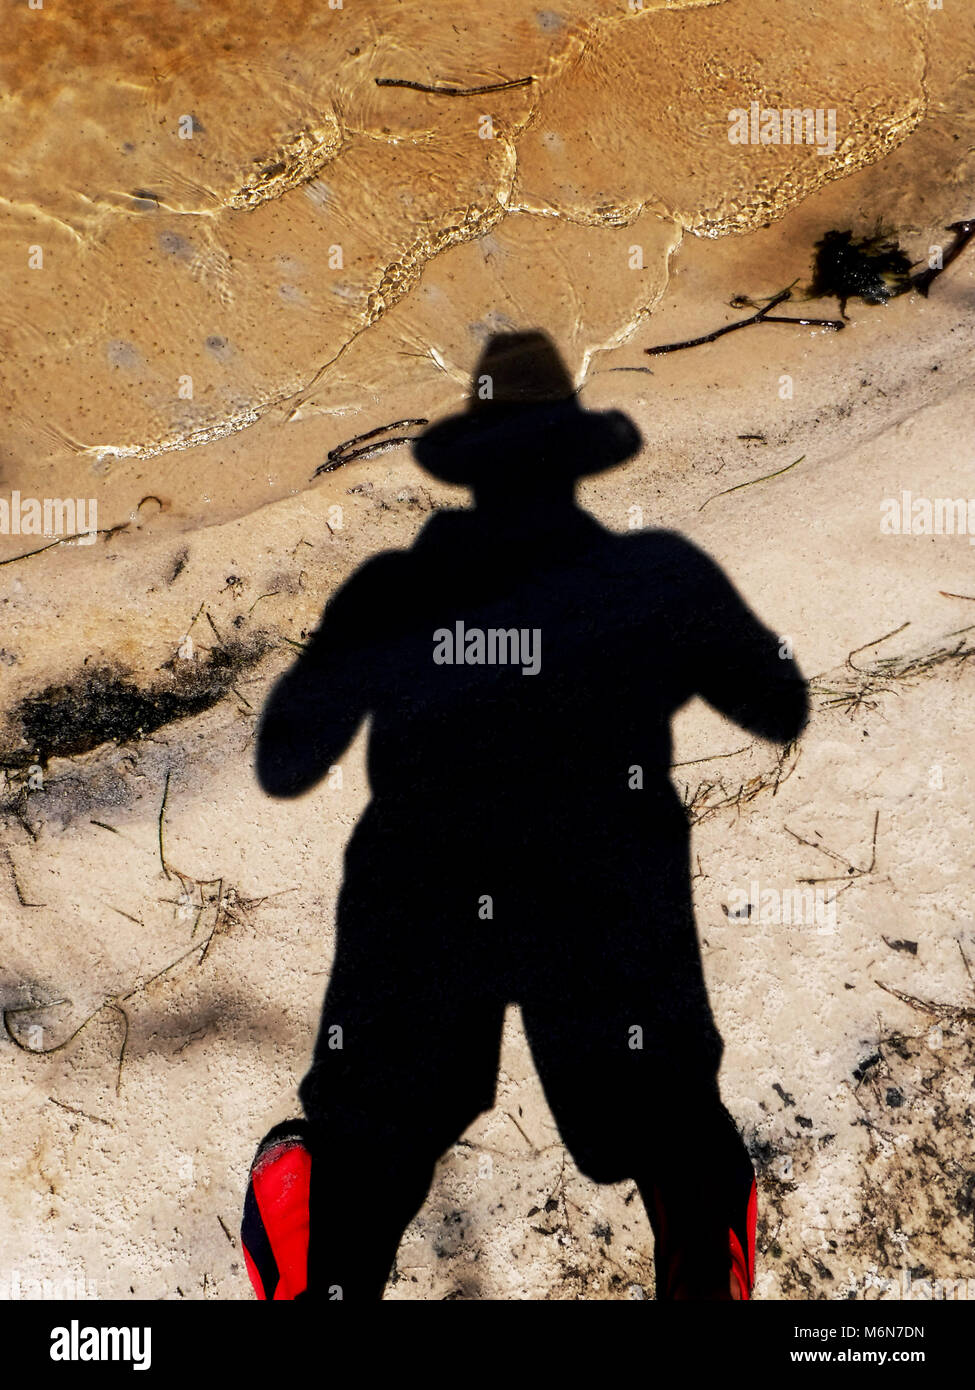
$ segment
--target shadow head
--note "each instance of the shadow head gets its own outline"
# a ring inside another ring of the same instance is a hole
[[[466,409],[431,426],[413,444],[414,457],[430,473],[444,482],[483,490],[537,491],[616,467],[638,453],[643,441],[635,425],[621,411],[587,411],[579,405],[576,389],[567,368],[550,336],[538,330],[494,334],[487,342],[474,369]]]

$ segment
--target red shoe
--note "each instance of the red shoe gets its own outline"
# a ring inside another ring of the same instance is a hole
[[[258,1300],[293,1300],[307,1293],[307,1276],[311,1156],[307,1141],[308,1127],[305,1121],[296,1119],[275,1126],[260,1144],[250,1171],[241,1228],[241,1239],[246,1267]]]
[[[655,1221],[654,1227],[660,1253],[656,1265],[659,1299],[674,1301],[707,1298],[735,1301],[750,1301],[754,1283],[757,1212],[757,1188],[754,1179],[750,1187],[745,1216],[745,1228],[741,1233],[747,1245],[743,1250],[740,1234],[729,1227],[730,1276],[727,1288],[709,1296],[693,1289],[693,1255],[681,1249],[667,1253],[668,1241],[666,1214],[658,1188],[654,1192]]]
[[[731,1274],[740,1291],[740,1300],[750,1301],[755,1278],[755,1251],[757,1216],[757,1186],[753,1180],[748,1202],[746,1218],[746,1230],[747,1256],[734,1229],[729,1230],[732,1265]]]

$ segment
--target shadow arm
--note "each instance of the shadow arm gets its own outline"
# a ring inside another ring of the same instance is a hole
[[[785,640],[763,626],[719,568],[702,553],[695,551],[691,565],[696,578],[692,610],[698,614],[694,679],[697,692],[717,710],[756,737],[785,745],[797,739],[807,724],[809,708],[807,684]]]
[[[328,603],[321,622],[299,659],[278,679],[262,711],[257,732],[255,767],[262,790],[277,798],[295,798],[319,783],[350,743],[377,696],[379,650],[374,629],[379,618],[374,600],[375,576],[368,565]]]

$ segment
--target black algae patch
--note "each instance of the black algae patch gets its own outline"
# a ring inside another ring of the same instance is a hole
[[[125,743],[147,736],[167,724],[201,713],[229,694],[239,674],[255,664],[273,643],[260,634],[247,641],[229,641],[198,660],[172,662],[165,681],[150,687],[138,687],[124,671],[108,666],[83,671],[67,683],[54,685],[22,699],[9,713],[15,745],[0,755],[0,765],[13,769],[36,763],[43,765],[52,757],[67,757],[86,753],[107,742]]]
[[[826,233],[816,245],[814,276],[810,291],[812,298],[838,298],[844,317],[848,298],[858,298],[867,304],[880,305],[911,288],[911,261],[896,242],[881,235],[854,239],[851,231],[832,230]]]

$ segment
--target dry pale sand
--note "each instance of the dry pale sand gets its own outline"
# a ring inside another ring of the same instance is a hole
[[[972,497],[974,258],[966,252],[931,289],[874,308],[852,299],[844,332],[759,325],[706,346],[651,360],[642,348],[704,332],[739,315],[727,301],[809,282],[814,243],[828,228],[888,226],[916,260],[973,210],[973,20],[915,4],[864,3],[843,25],[817,4],[566,5],[517,23],[493,5],[454,28],[377,3],[307,18],[284,42],[267,6],[242,7],[232,35],[188,3],[169,6],[150,43],[122,45],[89,16],[77,71],[64,59],[65,16],[43,11],[50,62],[30,67],[23,6],[6,81],[15,87],[0,256],[18,270],[0,322],[7,409],[0,495],[96,497],[101,534],[92,546],[43,546],[45,537],[0,535],[0,877],[4,1229],[0,1297],[57,1292],[137,1298],[249,1298],[237,1233],[246,1172],[258,1137],[295,1109],[330,962],[343,849],[368,796],[361,736],[342,760],[343,782],[279,804],[260,793],[251,763],[260,704],[337,587],[371,554],[411,543],[433,508],[465,504],[397,449],[310,479],[330,448],[377,425],[456,409],[486,333],[509,326],[546,328],[560,344],[588,407],[626,409],[648,441],[637,460],[580,488],[580,500],[610,528],[666,525],[712,554],[764,620],[790,641],[812,688],[813,718],[784,761],[696,703],[677,719],[674,778],[692,809],[699,931],[711,997],[726,1047],[721,1086],[760,1171],[758,1298],[891,1297],[881,1280],[972,1278],[975,939],[971,837],[975,553],[967,535],[884,535],[883,499]],[[547,1111],[515,1008],[507,1019],[496,1103],[443,1158],[426,1205],[405,1233],[388,1298],[636,1298],[653,1296],[651,1232],[632,1184],[600,1189],[578,1174]],[[838,109],[838,153],[729,147],[725,112],[755,98]],[[479,140],[466,102],[374,86],[375,75],[474,85],[534,72],[540,80],[495,99],[496,140]],[[837,895],[835,921],[763,921],[760,896],[812,880]],[[23,272],[27,243],[46,246],[44,272]],[[173,123],[188,110],[201,132],[180,143]],[[333,244],[346,250],[339,278],[326,265]],[[834,318],[835,300],[801,307]]]

